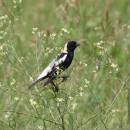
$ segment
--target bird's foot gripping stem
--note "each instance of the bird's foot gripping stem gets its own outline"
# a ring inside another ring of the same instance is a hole
[[[53,87],[52,87],[54,92],[58,92],[59,90],[59,86],[58,86],[60,83],[65,82],[66,82],[69,77],[70,76],[61,76],[57,78],[61,78],[63,79],[59,82],[59,84],[56,84],[52,81],[51,83]]]

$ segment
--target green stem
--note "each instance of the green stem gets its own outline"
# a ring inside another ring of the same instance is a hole
[[[128,122],[130,122],[130,89],[128,89]]]

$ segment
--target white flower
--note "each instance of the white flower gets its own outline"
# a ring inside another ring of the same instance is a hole
[[[62,98],[57,98],[56,100],[60,102],[64,101],[64,99]]]
[[[58,50],[58,47],[55,47],[56,50]]]
[[[44,33],[44,37],[47,37],[46,33],[45,35]]]
[[[7,20],[8,18],[8,16],[6,15],[2,16],[1,15],[0,20]]]
[[[13,0],[13,3],[16,4],[16,0]]]
[[[14,100],[17,100],[15,101],[19,100],[19,97],[15,97]]]
[[[46,46],[46,51],[49,50],[48,46],[47,48]]]
[[[73,100],[73,97],[71,96],[68,97],[70,98],[68,99]]]
[[[114,68],[118,67],[116,66],[118,65],[113,63],[110,65]]]
[[[103,41],[99,41],[101,42],[94,43],[94,47],[95,46],[100,49],[103,49],[103,45],[102,47]]]
[[[89,84],[91,82],[86,79],[84,79],[86,84]]]
[[[32,30],[32,34],[35,34],[38,29],[39,28],[32,28],[33,32]]]
[[[2,51],[3,50],[3,46],[1,45],[0,47],[0,51]]]
[[[25,59],[23,58],[25,57],[21,57],[21,60]]]
[[[22,0],[18,0],[19,3],[22,3]]]
[[[33,31],[37,31],[39,29],[37,28],[32,28]]]
[[[31,102],[33,102],[33,99],[28,100]]]
[[[39,31],[38,33],[38,37],[41,37],[41,32]]]
[[[101,43],[103,43],[102,39],[100,42]]]
[[[116,72],[120,71],[119,70],[119,68],[116,68]]]
[[[87,88],[89,86],[87,85],[83,86]]]
[[[52,36],[55,37],[57,35],[53,33]]]
[[[52,53],[53,51],[53,49],[50,49],[48,53]]]
[[[85,68],[87,65],[85,62],[84,64]]]
[[[68,31],[64,28],[62,28],[61,31],[66,32]]]
[[[81,88],[80,86],[79,90],[83,90],[82,86]]]
[[[17,8],[17,6],[14,6],[14,8]]]
[[[72,109],[74,110],[77,105],[77,103],[75,101],[72,105]]]
[[[38,126],[38,128],[39,130],[43,130],[43,126]]]
[[[10,84],[13,85],[15,84],[16,80],[14,78]]]
[[[94,45],[99,46],[102,44],[99,42],[98,42]]]
[[[32,30],[32,34],[35,34],[34,30],[33,32]]]
[[[50,38],[55,39],[53,38],[57,35],[53,33],[53,34],[50,35]]]
[[[112,113],[115,113],[117,111],[114,109],[112,109]]]
[[[33,81],[33,79],[34,78],[30,77],[30,81]]]
[[[5,16],[6,20],[8,17],[6,14]]]
[[[81,92],[80,91],[79,96],[81,96],[85,93]]]
[[[11,20],[9,20],[9,24],[11,24]]]
[[[34,106],[38,103],[32,99],[31,99],[29,100],[31,105]]]
[[[104,51],[100,51],[99,53],[100,55],[104,55]]]
[[[5,113],[4,118],[8,118],[9,116],[10,115],[6,114]]]
[[[93,70],[93,73],[97,72],[95,71],[97,70]]]
[[[88,87],[88,86],[90,82],[91,81],[86,80],[88,79],[83,79],[85,80],[85,86],[83,87]]]
[[[96,65],[96,66],[97,71],[99,67]]]
[[[6,112],[8,113],[4,115],[4,118],[8,118],[10,116],[10,112]]]

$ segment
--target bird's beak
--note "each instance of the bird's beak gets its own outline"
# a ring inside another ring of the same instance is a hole
[[[78,43],[77,42],[76,47],[81,45]]]

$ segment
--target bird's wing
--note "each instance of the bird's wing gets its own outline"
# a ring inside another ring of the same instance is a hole
[[[45,79],[43,78],[46,77],[50,72],[51,74],[51,72],[55,67],[59,65],[63,62],[64,62],[67,56],[67,53],[62,53],[56,57],[45,69],[38,78],[37,80],[41,79]]]
[[[55,66],[56,66],[60,65],[63,61],[64,62],[67,56],[67,53],[62,53],[58,56],[57,57],[57,61],[56,59]]]
[[[57,59],[54,59],[44,70],[40,75],[37,80],[40,79],[44,79],[44,77],[46,77],[52,70],[55,66],[55,60]]]
[[[66,53],[62,53],[56,57],[45,69],[34,83],[29,86],[28,89],[30,89],[36,85],[37,83],[46,78],[47,78],[48,74],[52,72],[54,68],[61,64],[63,62],[64,62],[67,56],[67,54]]]

